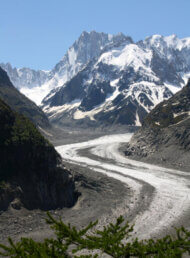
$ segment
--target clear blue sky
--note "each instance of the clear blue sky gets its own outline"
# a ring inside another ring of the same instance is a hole
[[[46,70],[50,69],[60,60],[67,50],[79,36],[83,30],[89,31],[94,30],[114,34],[120,32],[130,36],[136,41],[143,39],[147,36],[158,34],[166,35],[175,34],[181,38],[190,36],[190,0],[0,0],[0,62],[10,62],[13,66],[20,67],[27,67]]]

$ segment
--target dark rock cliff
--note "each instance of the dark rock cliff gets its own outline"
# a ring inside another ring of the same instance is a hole
[[[25,207],[29,209],[39,208],[46,210],[61,207],[71,207],[75,202],[77,198],[74,182],[71,175],[68,170],[65,169],[61,161],[61,158],[52,145],[46,140],[29,120],[23,116],[11,110],[9,106],[0,100],[0,183],[0,209],[7,209],[10,204],[13,208],[18,208],[23,205]]]

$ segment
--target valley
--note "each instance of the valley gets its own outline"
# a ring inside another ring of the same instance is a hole
[[[133,200],[127,205],[121,202],[120,207],[113,208],[110,218],[112,220],[122,214],[133,223],[135,223],[135,231],[141,239],[163,235],[172,231],[172,227],[181,226],[182,224],[189,228],[189,217],[188,217],[190,210],[190,188],[189,190],[190,178],[189,173],[160,167],[132,160],[127,159],[119,150],[120,145],[129,141],[132,135],[133,134],[122,134],[118,135],[113,135],[105,136],[92,140],[84,142],[55,147],[65,161],[80,165],[81,167],[88,168],[96,172],[107,175],[108,177],[116,179],[132,188],[133,192]]]
[[[37,71],[27,68],[18,69],[12,68],[10,64],[0,64],[0,92],[0,96],[4,102],[8,104],[13,111],[8,111],[13,115],[17,112],[29,118],[48,141],[41,136],[45,153],[50,149],[54,156],[48,155],[43,159],[43,151],[31,151],[33,145],[28,143],[31,137],[30,132],[26,130],[28,137],[22,135],[22,127],[20,122],[18,133],[22,140],[18,141],[18,151],[14,151],[15,159],[11,169],[13,178],[9,180],[10,190],[7,185],[2,185],[2,205],[0,225],[0,242],[6,242],[9,235],[16,241],[23,237],[31,237],[36,240],[42,240],[53,235],[52,230],[48,228],[45,222],[46,210],[50,210],[55,218],[62,218],[64,222],[68,222],[79,228],[86,225],[91,221],[99,220],[98,227],[102,227],[111,222],[121,215],[131,223],[135,225],[133,236],[142,239],[161,237],[175,232],[174,228],[184,226],[189,230],[190,196],[189,151],[190,142],[189,121],[190,81],[188,80],[190,68],[189,55],[189,38],[179,39],[176,35],[166,36],[154,35],[136,43],[129,37],[122,34],[110,35],[93,31],[89,33],[83,32],[69,49],[61,61],[50,71]],[[22,155],[16,155],[22,148],[27,149],[28,160],[32,161],[29,154],[33,153],[35,169],[24,164]],[[20,159],[20,171],[28,171],[32,180],[27,181],[24,172],[19,174],[19,179],[14,178],[15,168]],[[11,121],[7,121],[10,126],[10,136],[11,149],[15,144],[14,131],[15,125]],[[2,147],[6,150],[6,123],[1,123],[5,137]],[[3,170],[9,171],[9,162],[5,163]],[[34,136],[34,146],[39,150],[41,145],[36,145],[37,140]],[[26,98],[23,94],[32,99],[35,103]],[[36,175],[40,175],[40,180],[36,179]],[[19,186],[15,189],[15,182]]]
[[[80,137],[72,139],[72,132],[69,137],[64,136],[62,140],[63,145],[55,147],[61,155],[66,169],[71,172],[75,182],[76,190],[81,193],[75,205],[71,208],[66,208],[50,210],[51,214],[58,219],[60,216],[64,222],[68,222],[78,227],[85,226],[91,221],[99,220],[99,227],[114,221],[119,215],[123,215],[125,219],[135,224],[134,237],[138,236],[140,239],[163,236],[168,233],[173,234],[174,228],[183,225],[188,228],[190,227],[189,221],[190,203],[190,177],[189,173],[164,168],[128,159],[124,155],[120,150],[132,137],[133,133],[107,134],[109,135],[94,134],[94,136],[80,132]],[[23,207],[19,210],[9,207],[8,211],[1,211],[0,231],[2,232],[0,239],[1,243],[6,241],[7,237],[11,236],[14,240],[18,240],[22,237],[31,237],[36,240],[41,240],[47,237],[53,237],[52,231],[45,223],[46,212],[39,209],[28,210]]]
[[[190,35],[188,27],[189,19],[190,1],[111,1],[29,1],[18,0],[14,1],[2,1],[1,10],[0,101],[0,257],[56,257],[103,257],[123,258],[128,257],[190,257]]]

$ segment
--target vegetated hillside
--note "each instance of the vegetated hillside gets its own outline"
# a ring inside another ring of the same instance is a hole
[[[177,93],[170,99],[159,104],[147,115],[141,128],[135,133],[130,142],[126,147],[125,150],[126,155],[132,158],[144,161],[150,162],[183,170],[190,171],[190,79],[187,85],[181,91]]]
[[[29,209],[37,208],[46,209],[51,209],[59,207],[71,207],[75,202],[77,197],[75,191],[75,185],[69,172],[63,166],[59,155],[51,144],[46,140],[29,120],[23,116],[11,110],[11,108],[4,102],[0,100],[0,183],[0,209],[7,209],[10,203],[13,208],[20,208],[22,205]]]
[[[34,103],[22,94],[14,87],[9,78],[6,72],[0,67],[0,98],[4,101],[14,110],[26,116],[38,126],[40,126],[44,128],[49,126],[49,122],[46,116],[40,108],[35,105],[37,104]]]

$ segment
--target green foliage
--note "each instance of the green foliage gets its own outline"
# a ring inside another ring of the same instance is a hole
[[[41,135],[34,125],[26,118],[17,114],[12,130],[12,135],[11,140],[13,144],[20,144],[31,143],[35,145],[42,145],[49,144]]]
[[[46,239],[42,242],[37,242],[31,239],[23,238],[16,245],[9,237],[9,246],[7,246],[0,244],[0,255],[10,257],[51,257],[55,258],[62,257],[102,257],[103,254],[107,254],[108,256],[117,258],[120,257],[182,257],[183,253],[190,254],[190,232],[182,228],[176,230],[176,235],[175,239],[168,235],[162,239],[154,240],[153,239],[140,241],[137,239],[131,239],[131,233],[133,230],[133,226],[131,226],[127,223],[124,223],[124,219],[120,216],[114,224],[110,223],[101,230],[94,229],[98,222],[91,223],[85,228],[78,230],[69,224],[67,225],[61,220],[56,220],[48,213],[47,222],[55,232],[55,239]],[[80,252],[85,250],[85,255],[81,255]]]
[[[26,174],[28,170],[33,171],[41,170],[47,171],[48,161],[51,161],[52,164],[56,164],[58,155],[51,144],[43,137],[35,126],[30,120],[23,116],[11,110],[10,107],[0,100],[0,154],[1,158],[0,167],[0,181],[9,179],[13,176],[17,176],[17,174]]]

